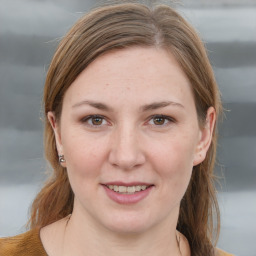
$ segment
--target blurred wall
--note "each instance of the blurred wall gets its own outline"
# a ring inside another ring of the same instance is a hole
[[[28,0],[0,0],[0,153],[0,235],[10,235],[20,232],[26,218],[28,206],[44,180],[46,167],[43,157],[41,108],[41,100],[46,72],[59,40],[84,11],[95,5],[95,1],[41,0],[34,1]],[[256,215],[256,180],[256,31],[256,0],[219,0],[215,1],[205,0],[183,0],[177,4],[180,13],[196,27],[205,43],[211,60],[222,95],[225,110],[225,117],[219,128],[220,132],[217,173],[224,173],[226,178],[221,180],[222,190],[220,197],[221,206],[223,210],[223,230],[220,241],[220,246],[238,255],[256,256],[256,247],[252,239],[256,239],[256,227],[250,223]],[[244,248],[233,242],[241,240],[245,243]]]

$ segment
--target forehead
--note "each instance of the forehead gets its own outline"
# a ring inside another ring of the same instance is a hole
[[[92,100],[96,99],[105,101],[108,100],[113,103],[131,98],[138,103],[141,101],[152,101],[152,97],[156,100],[166,100],[187,101],[189,104],[193,98],[190,84],[185,74],[172,54],[162,49],[135,47],[109,52],[99,57],[93,62],[80,74],[67,91],[65,97],[70,103],[74,103],[86,97]]]

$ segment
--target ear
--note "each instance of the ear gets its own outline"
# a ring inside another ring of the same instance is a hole
[[[216,113],[214,108],[212,107],[210,107],[207,112],[205,124],[200,130],[200,134],[198,143],[197,144],[194,158],[193,165],[194,166],[195,166],[203,162],[206,156],[208,150],[211,144],[213,132],[214,130],[216,119]]]
[[[59,123],[57,121],[54,112],[50,111],[47,114],[48,120],[51,125],[52,128],[54,132],[56,145],[59,157],[60,155],[64,155],[62,143],[61,139],[61,135]],[[64,167],[66,167],[66,163],[64,162],[63,162],[60,164]]]

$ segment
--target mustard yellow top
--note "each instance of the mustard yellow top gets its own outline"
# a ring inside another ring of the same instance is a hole
[[[39,233],[39,229],[34,229],[25,233],[12,237],[4,238],[0,238],[0,255],[3,256],[48,256],[45,250],[41,241]],[[216,249],[216,256],[235,256],[233,255],[225,252],[219,249]]]
[[[3,256],[48,256],[42,244],[39,234],[39,229],[34,229],[27,232],[13,237],[3,238],[0,239],[0,255]]]

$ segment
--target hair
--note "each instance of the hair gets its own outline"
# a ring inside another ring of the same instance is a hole
[[[46,157],[53,169],[52,174],[33,202],[31,209],[31,216],[28,224],[30,228],[43,227],[56,221],[73,212],[74,195],[70,185],[66,170],[59,164],[53,129],[47,119],[47,112],[53,111],[57,120],[60,120],[63,98],[68,88],[85,68],[97,58],[107,52],[132,47],[157,47],[172,53],[190,81],[196,106],[199,125],[204,125],[208,108],[214,106],[217,118],[221,111],[221,105],[219,92],[209,60],[204,46],[196,32],[174,9],[166,5],[149,6],[138,3],[121,3],[97,8],[80,18],[61,41],[51,62],[46,79],[44,91],[45,136],[44,141]],[[204,161],[193,168],[192,176],[189,185],[181,202],[177,228],[189,240],[192,256],[214,255],[213,249],[216,244],[219,232],[220,222],[218,203],[216,197],[214,169],[217,134],[215,125],[212,141]]]

